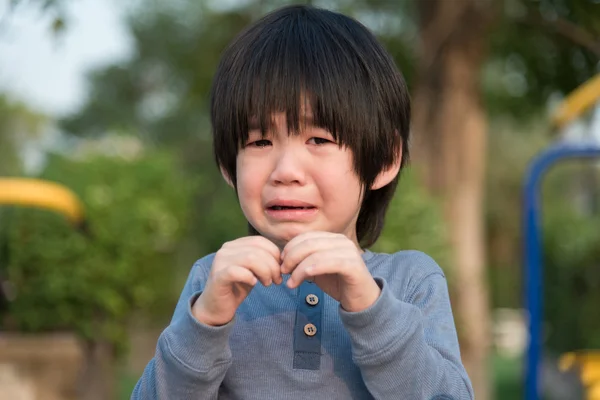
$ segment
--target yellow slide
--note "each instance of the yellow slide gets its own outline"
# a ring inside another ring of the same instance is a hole
[[[60,184],[44,180],[24,178],[0,178],[0,205],[10,205],[27,206],[51,210],[59,213],[65,216],[69,221],[75,225],[80,225],[84,220],[84,211],[83,206],[78,197],[68,188]]]
[[[600,100],[600,73],[594,77],[582,84],[569,95],[560,105],[553,116],[552,119],[553,124],[559,128],[561,128],[572,121],[578,118]]]

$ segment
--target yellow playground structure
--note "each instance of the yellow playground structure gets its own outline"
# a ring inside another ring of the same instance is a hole
[[[85,220],[84,209],[82,204],[78,197],[68,188],[60,184],[44,180],[24,178],[0,178],[0,206],[5,205],[26,206],[47,209],[62,214],[75,226],[80,226]]]

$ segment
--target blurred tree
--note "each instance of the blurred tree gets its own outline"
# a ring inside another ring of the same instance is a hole
[[[397,252],[399,248],[406,249],[415,249],[423,251],[433,258],[444,268],[449,281],[453,283],[454,277],[451,270],[447,267],[450,257],[448,232],[444,223],[440,201],[429,194],[423,186],[414,170],[408,169],[403,173],[401,186],[389,207],[385,226],[381,236],[373,247],[374,251],[389,253]]]
[[[421,42],[417,88],[414,97],[414,126],[416,142],[415,157],[421,168],[427,186],[435,194],[444,199],[445,214],[453,247],[453,258],[451,264],[454,268],[457,285],[454,290],[458,324],[461,337],[463,359],[478,399],[488,399],[491,395],[486,368],[490,335],[487,290],[484,272],[485,260],[484,251],[483,208],[486,122],[483,105],[480,98],[481,87],[478,77],[487,56],[486,32],[490,22],[490,5],[487,1],[465,0],[452,1],[434,0],[419,3],[420,33]]]
[[[114,354],[121,355],[128,345],[127,336],[130,320],[140,315],[166,316],[171,313],[180,288],[176,281],[179,249],[187,232],[191,204],[189,193],[195,189],[195,178],[191,179],[181,172],[174,157],[166,152],[152,152],[131,158],[86,155],[86,161],[55,155],[51,157],[42,178],[63,183],[76,192],[83,201],[91,234],[87,235],[74,231],[62,217],[46,211],[31,209],[15,209],[9,222],[8,261],[4,267],[17,295],[0,315],[0,330],[36,333],[71,331],[79,335],[86,345],[87,366],[84,386],[87,390],[82,399],[111,398]]]
[[[453,288],[465,362],[473,380],[478,399],[489,399],[486,362],[488,350],[488,298],[484,269],[485,262],[484,201],[484,180],[488,111],[492,116],[507,115],[525,120],[544,111],[551,94],[568,92],[592,74],[598,62],[599,15],[597,0],[476,0],[401,2],[374,0],[314,0],[312,4],[341,10],[352,14],[371,27],[391,51],[414,89],[415,158],[428,189],[442,199],[454,249],[451,264],[460,285]],[[78,113],[64,119],[64,127],[72,133],[86,135],[131,128],[144,134],[146,141],[178,147],[191,169],[211,171],[207,182],[213,189],[197,199],[197,204],[210,204],[210,198],[224,198],[237,211],[232,193],[224,192],[210,152],[206,101],[210,80],[221,50],[240,29],[259,15],[288,1],[266,0],[241,3],[236,7],[216,9],[212,2],[156,2],[135,12],[129,22],[136,50],[130,61],[93,72],[90,76],[91,90],[87,104]],[[231,230],[219,235],[219,240],[235,231]]]

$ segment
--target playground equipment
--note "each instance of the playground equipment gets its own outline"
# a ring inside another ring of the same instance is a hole
[[[64,186],[53,182],[35,179],[17,178],[0,178],[0,204],[10,205],[27,206],[49,209],[62,214],[67,217],[70,222],[76,225],[80,225],[84,220],[83,206],[77,196],[70,190]]]
[[[543,312],[542,293],[543,275],[539,188],[545,172],[556,163],[569,159],[600,159],[600,141],[594,140],[587,142],[560,142],[550,147],[538,155],[531,163],[526,177],[524,191],[524,225],[525,265],[524,272],[526,307],[528,314],[528,328],[529,340],[526,357],[525,380],[525,395],[527,400],[538,400],[541,396],[540,388],[542,320]],[[576,119],[596,105],[596,112],[600,114],[600,73],[598,75],[582,85],[566,98],[554,115],[553,124],[559,129],[565,129]],[[586,388],[586,400],[600,400],[600,351],[589,350],[565,354],[560,358],[559,368],[564,371],[577,367],[581,372],[581,379]]]

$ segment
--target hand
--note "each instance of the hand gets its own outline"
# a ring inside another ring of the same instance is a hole
[[[287,243],[282,252],[281,258],[282,260],[281,273],[292,273],[287,285],[291,288],[295,288],[307,279],[313,280],[323,291],[339,302],[344,310],[351,312],[361,311],[371,306],[379,297],[380,289],[368,270],[362,259],[360,251],[354,243],[344,235],[325,232],[307,232],[296,237]]]
[[[244,300],[259,280],[266,287],[272,283],[281,284],[282,280],[280,269],[280,252],[277,246],[264,237],[258,236],[250,236],[241,238],[224,244],[216,254],[204,289],[202,293],[193,305],[192,312],[196,319],[205,324],[213,326],[225,325],[232,320],[238,307]]]

